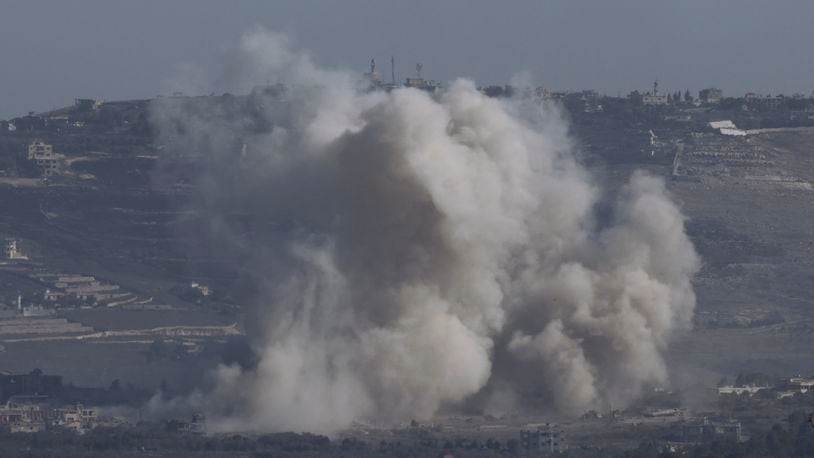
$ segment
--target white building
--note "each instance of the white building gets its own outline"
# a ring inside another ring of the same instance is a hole
[[[814,388],[814,379],[810,378],[797,377],[793,377],[789,379],[789,384],[791,388],[800,392],[801,393],[805,393],[810,389]]]
[[[720,121],[713,121],[709,123],[710,128],[717,130],[723,135],[732,136],[746,136],[747,132],[741,129],[738,129],[736,125],[730,120],[722,120]]]
[[[59,172],[60,164],[63,156],[53,152],[53,146],[42,141],[38,140],[31,143],[28,147],[28,160],[36,162],[36,164],[43,176],[51,176]]]
[[[680,417],[684,415],[684,411],[682,409],[674,408],[667,408],[663,409],[654,409],[646,411],[644,414],[645,417],[657,418],[664,417]]]
[[[668,99],[666,95],[662,95],[654,94],[647,93],[642,96],[642,104],[654,106],[659,105],[668,105]]]
[[[190,283],[190,288],[197,291],[203,296],[209,296],[212,292],[210,288],[206,285],[201,284],[194,281]]]
[[[647,93],[642,96],[642,105],[649,105],[653,106],[658,105],[668,105],[668,96],[665,94],[659,94],[658,87],[658,81],[655,80],[652,93]]]
[[[740,395],[743,394],[747,394],[751,396],[758,392],[762,390],[770,389],[769,386],[748,385],[742,386],[727,385],[718,387],[718,391],[719,395],[730,394]]]
[[[81,434],[95,427],[98,420],[97,411],[94,409],[85,407],[80,404],[76,404],[55,410],[56,415],[55,424],[75,431]]]
[[[29,258],[20,251],[17,244],[17,240],[12,240],[7,242],[6,247],[6,259],[11,260],[28,260]]]

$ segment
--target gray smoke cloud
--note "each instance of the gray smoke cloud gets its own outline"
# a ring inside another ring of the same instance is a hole
[[[286,38],[257,28],[245,34],[222,80],[249,97],[166,99],[158,104],[153,118],[168,152],[198,158],[191,208],[207,222],[190,238],[206,241],[206,249],[232,260],[235,269],[251,277],[256,313],[249,330],[260,361],[254,369],[223,365],[216,371],[214,388],[199,398],[216,430],[304,430],[330,433],[359,420],[390,420],[431,417],[441,406],[481,398],[486,408],[530,396],[563,413],[576,413],[611,402],[617,407],[635,398],[645,384],[666,382],[662,353],[675,330],[688,329],[696,302],[690,281],[700,262],[684,231],[684,219],[659,178],[636,171],[617,196],[611,223],[598,224],[594,213],[601,193],[575,158],[567,127],[555,111],[528,100],[496,100],[483,96],[471,81],[460,79],[435,96],[413,89],[371,91],[360,88],[355,74],[318,68],[306,54],[293,51]],[[254,83],[280,80],[285,86],[251,90]]]

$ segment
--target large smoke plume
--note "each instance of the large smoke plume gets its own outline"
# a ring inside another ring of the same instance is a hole
[[[252,279],[256,312],[250,332],[259,359],[256,367],[222,366],[217,370],[215,387],[203,396],[211,421],[220,430],[306,430],[330,433],[359,419],[429,418],[443,405],[477,401],[485,408],[498,408],[513,399],[530,398],[540,406],[567,413],[630,402],[645,384],[665,382],[666,370],[662,353],[676,329],[688,328],[696,301],[690,282],[700,260],[684,232],[684,217],[670,198],[661,179],[637,171],[613,199],[610,221],[598,221],[595,210],[602,194],[575,158],[565,124],[554,111],[529,101],[489,99],[468,80],[457,80],[435,96],[411,88],[386,92],[361,89],[354,74],[317,68],[307,55],[292,51],[285,37],[257,29],[245,34],[223,80],[242,93],[270,79],[286,85],[256,90],[249,97],[206,101],[167,99],[158,105],[154,118],[168,150],[201,158],[191,205],[208,224],[199,234],[214,253],[233,253],[234,267]]]

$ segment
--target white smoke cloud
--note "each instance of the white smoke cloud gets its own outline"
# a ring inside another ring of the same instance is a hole
[[[479,93],[472,82],[459,79],[435,96],[411,88],[387,92],[362,90],[350,73],[320,69],[305,55],[293,51],[285,38],[257,29],[245,34],[227,76],[240,91],[272,78],[286,83],[285,89],[254,90],[250,96],[207,100],[166,99],[157,106],[154,118],[162,139],[172,151],[201,158],[192,207],[209,223],[203,232],[210,251],[234,253],[235,266],[255,279],[257,312],[251,331],[260,360],[256,368],[221,367],[205,403],[215,430],[305,430],[330,433],[358,419],[430,418],[442,404],[457,403],[491,392],[503,402],[542,392],[543,404],[571,414],[609,401],[618,406],[634,398],[644,384],[666,380],[662,353],[674,331],[690,326],[695,300],[690,281],[700,262],[684,232],[684,219],[658,178],[637,172],[619,194],[612,223],[600,229],[593,216],[600,192],[576,160],[564,124],[555,113],[529,101],[491,99]]]

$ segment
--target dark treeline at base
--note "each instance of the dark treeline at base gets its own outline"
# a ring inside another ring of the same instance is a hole
[[[796,412],[789,416],[784,424],[775,424],[770,430],[753,434],[749,440],[741,443],[724,440],[718,440],[696,445],[680,451],[672,452],[666,449],[664,444],[650,442],[641,444],[638,449],[619,455],[623,458],[670,458],[677,457],[700,458],[795,458],[814,457],[814,428],[810,422],[808,414]]]
[[[64,458],[94,456],[212,457],[241,456],[256,458],[285,457],[351,457],[438,458],[448,454],[458,457],[505,457],[526,456],[515,439],[504,443],[491,439],[463,439],[447,440],[441,437],[426,437],[416,440],[396,440],[371,443],[348,438],[335,440],[315,434],[281,433],[249,436],[237,434],[207,436],[169,431],[165,426],[144,425],[111,428],[101,427],[80,436],[68,430],[54,429],[42,433],[20,434],[0,433],[0,457],[57,457]],[[806,413],[798,412],[789,416],[787,423],[774,425],[770,430],[753,434],[748,441],[741,443],[723,440],[717,440],[695,445],[673,444],[680,447],[672,452],[668,442],[647,440],[634,450],[623,451],[594,448],[574,448],[552,456],[579,458],[615,457],[620,458],[798,458],[814,456],[814,430]]]

